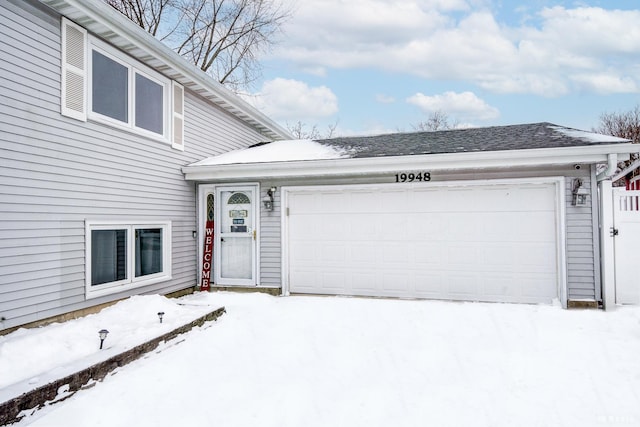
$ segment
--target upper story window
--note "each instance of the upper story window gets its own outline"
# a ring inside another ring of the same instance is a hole
[[[154,137],[168,139],[168,128],[171,122],[169,108],[171,104],[169,101],[171,82],[161,75],[134,61],[125,55],[96,39],[90,38],[90,67],[89,118],[96,120],[127,127]]]
[[[85,29],[63,17],[62,22],[62,82],[61,113],[66,116],[85,121],[88,119],[131,130],[142,135],[171,143],[172,147],[180,150],[184,150],[184,90],[182,86],[141,63],[123,52],[95,37],[89,35]]]

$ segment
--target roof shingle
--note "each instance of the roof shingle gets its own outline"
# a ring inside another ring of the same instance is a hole
[[[573,129],[544,122],[541,123],[436,131],[385,134],[373,136],[349,137],[315,140],[319,143],[350,152],[350,157],[358,158],[453,153],[512,150],[546,148],[569,147],[630,142],[629,140]]]

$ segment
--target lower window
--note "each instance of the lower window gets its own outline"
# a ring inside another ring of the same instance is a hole
[[[87,298],[95,297],[171,279],[171,222],[136,224],[122,223],[86,222],[86,228],[87,254],[86,258],[87,272],[86,278]]]

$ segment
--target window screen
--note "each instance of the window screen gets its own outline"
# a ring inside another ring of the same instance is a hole
[[[136,72],[135,77],[135,126],[162,135],[164,129],[163,116],[164,118],[163,90],[163,86],[137,73]]]
[[[135,241],[135,277],[138,277],[161,272],[163,271],[163,265],[162,228],[151,228],[147,229],[135,229],[136,236]]]
[[[103,55],[95,50],[92,50],[92,111],[128,124],[128,68],[121,64]]]
[[[127,279],[127,230],[121,229],[114,230],[91,230],[91,285],[93,286],[105,283],[114,282]]]

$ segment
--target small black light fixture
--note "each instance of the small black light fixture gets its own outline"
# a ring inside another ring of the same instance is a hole
[[[587,202],[587,197],[589,193],[587,189],[583,185],[583,180],[579,178],[573,179],[572,188],[572,206],[585,206]]]
[[[99,333],[100,343],[100,349],[104,348],[103,347],[103,343],[107,336],[109,332],[108,330],[104,329],[103,329],[98,332]]]
[[[277,189],[274,185],[267,190],[267,195],[262,199],[264,206],[265,210],[269,211],[273,211],[274,207],[274,201],[275,193]]]
[[[157,313],[158,316],[161,324],[163,321],[163,317],[165,313],[162,311],[161,311]]]

